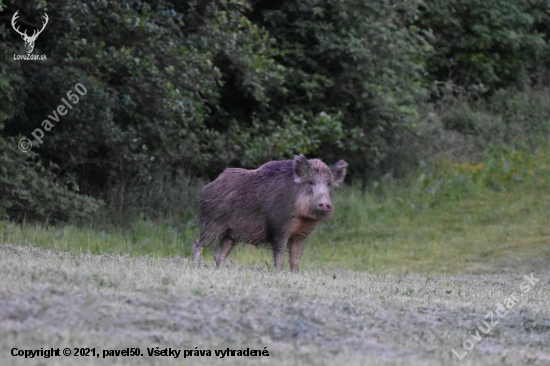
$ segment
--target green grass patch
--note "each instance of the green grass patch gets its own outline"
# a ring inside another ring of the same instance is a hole
[[[414,272],[419,273],[453,273],[481,269],[506,258],[546,256],[550,255],[550,184],[550,149],[527,153],[495,145],[488,149],[482,161],[457,163],[442,159],[428,163],[421,163],[415,173],[398,180],[387,177],[372,184],[365,192],[357,187],[347,187],[334,193],[336,212],[334,219],[323,224],[309,239],[302,261],[302,267],[312,269],[348,269],[378,273]],[[168,225],[154,223],[143,217],[132,228],[125,230],[118,228],[104,229],[69,226],[52,228],[33,224],[18,225],[8,222],[0,222],[0,240],[5,243],[30,245],[61,250],[119,254],[188,257],[191,253],[191,246],[198,234],[198,228],[191,222],[184,230]],[[269,249],[239,245],[228,258],[232,262],[242,264],[265,264],[271,266],[272,259]],[[213,246],[203,252],[204,261],[212,261]]]

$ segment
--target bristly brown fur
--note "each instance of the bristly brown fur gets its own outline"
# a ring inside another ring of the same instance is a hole
[[[217,264],[222,264],[236,242],[243,242],[255,245],[267,243],[272,247],[276,266],[282,269],[282,261],[287,244],[291,250],[291,268],[299,266],[299,259],[306,238],[314,229],[318,222],[333,215],[333,210],[329,188],[340,184],[345,176],[347,164],[341,160],[330,168],[319,159],[308,160],[301,154],[292,160],[269,162],[254,170],[237,169],[233,168],[227,169],[213,182],[204,187],[200,195],[200,236],[195,243],[193,249],[195,260],[200,262],[200,250],[216,240],[220,240],[220,245],[215,256]]]

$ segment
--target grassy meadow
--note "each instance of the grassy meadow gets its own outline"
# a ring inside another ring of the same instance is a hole
[[[476,162],[454,162],[442,159],[420,164],[413,174],[396,180],[389,175],[363,190],[350,185],[334,193],[337,214],[311,237],[304,253],[301,273],[274,270],[268,249],[239,245],[224,268],[216,268],[209,248],[202,267],[193,266],[189,258],[191,246],[198,233],[194,216],[187,216],[178,227],[142,218],[129,227],[111,228],[99,219],[87,225],[56,227],[0,222],[0,364],[7,365],[260,365],[545,365],[550,361],[548,349],[550,323],[548,319],[550,236],[550,149],[531,153],[495,147]],[[10,356],[13,349],[52,348],[94,348],[98,357],[27,358]],[[487,315],[512,294],[521,299],[488,333],[475,334]],[[151,357],[146,350],[156,348],[178,350],[209,350],[214,357]],[[242,349],[268,350],[269,357],[215,357],[215,350]],[[139,348],[141,357],[103,357],[103,351],[129,348]],[[525,275],[531,274],[538,280],[527,295],[518,291]],[[452,351],[463,356],[469,340],[473,346],[461,361]]]
[[[305,270],[299,273],[269,269],[264,266],[230,265],[220,269],[208,263],[198,269],[185,259],[103,254],[96,255],[0,244],[0,365],[7,365],[299,365],[501,365],[547,365],[550,360],[548,347],[550,279],[542,261],[516,264],[513,273],[423,276],[418,274],[378,275],[346,270]],[[520,301],[500,319],[495,315],[494,326],[487,335],[479,331],[481,339],[474,340],[476,327],[483,325],[484,317],[513,293]],[[70,348],[71,356],[26,358],[11,356],[11,349],[28,350],[43,348]],[[149,356],[147,349],[210,350],[211,356],[176,357]],[[215,350],[253,350],[268,350],[268,357],[215,357]],[[143,356],[103,358],[103,350],[123,350],[128,347],[138,348]],[[523,275],[532,274],[537,281],[527,294],[519,293]],[[74,357],[74,348],[94,348],[96,356]],[[451,350],[464,355],[464,340],[471,340],[473,347],[460,362]]]
[[[325,222],[310,238],[302,258],[302,269],[340,269],[381,273],[454,273],[483,271],[484,267],[512,258],[531,258],[550,255],[550,147],[531,153],[494,145],[477,162],[455,162],[441,158],[428,162],[421,162],[414,173],[399,179],[387,176],[363,189],[348,186],[334,192],[336,214],[333,220]],[[111,228],[100,220],[79,226],[47,227],[36,225],[0,222],[0,242],[76,252],[140,255],[155,257],[189,257],[191,246],[199,233],[193,216],[170,219],[181,223],[177,226],[154,222],[144,216],[125,229],[118,227]],[[239,245],[227,259],[235,264],[272,266],[272,259],[269,249]],[[212,261],[213,245],[203,253],[204,261]],[[191,206],[194,202],[182,202]]]

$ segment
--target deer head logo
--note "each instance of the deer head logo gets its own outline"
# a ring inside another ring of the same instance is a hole
[[[20,16],[18,16],[18,11],[16,11],[16,12],[12,18],[12,22],[11,23],[14,30],[21,35],[25,43],[25,46],[28,54],[32,53],[34,48],[35,42],[38,36],[44,29],[48,22],[49,18],[48,18],[47,14],[44,15],[45,21],[43,24],[42,28],[40,31],[34,30],[32,36],[27,36],[26,31],[23,33],[18,29],[19,27],[16,28],[15,23],[16,19]]]

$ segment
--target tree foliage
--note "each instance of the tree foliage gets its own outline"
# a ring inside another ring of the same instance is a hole
[[[273,98],[280,111],[290,116],[299,117],[292,125],[297,125],[302,121],[305,134],[313,143],[306,152],[313,152],[330,162],[345,157],[353,168],[356,177],[364,179],[379,167],[385,156],[388,146],[394,143],[396,134],[413,128],[417,116],[417,105],[423,93],[421,60],[428,49],[427,44],[414,31],[402,25],[417,16],[416,1],[404,1],[395,6],[389,1],[360,2],[356,1],[317,0],[313,1],[257,1],[250,16],[254,22],[267,30],[275,39],[279,53],[275,58],[285,69],[285,94]]]
[[[101,202],[91,197],[80,194],[74,175],[67,176],[59,180],[53,170],[60,168],[52,164],[48,170],[42,165],[36,153],[30,152],[24,154],[18,151],[16,141],[0,138],[0,199],[0,219],[26,220],[31,221],[39,220],[46,223],[53,223],[70,220],[77,221],[85,219],[100,206]]]
[[[548,53],[548,45],[544,38],[550,12],[550,3],[546,1],[500,0],[428,0],[421,5],[421,16],[415,24],[421,29],[434,47],[434,52],[427,58],[426,67],[430,79],[438,81],[451,81],[460,86],[473,87],[482,93],[495,90],[499,88],[513,86],[522,87],[533,75],[533,71]]]
[[[188,0],[179,2],[155,1],[9,1],[0,14],[0,93],[0,153],[5,180],[0,190],[5,202],[1,213],[13,217],[28,209],[29,216],[42,217],[47,211],[90,212],[98,203],[82,193],[98,199],[153,184],[155,178],[186,175],[213,178],[228,166],[253,168],[269,160],[289,158],[300,153],[322,158],[330,163],[343,158],[350,163],[351,178],[364,181],[391,168],[403,156],[394,154],[406,134],[415,133],[419,116],[418,109],[432,82],[451,80],[461,86],[482,85],[485,91],[526,82],[540,71],[541,60],[548,54],[548,5],[542,0],[521,1],[434,0],[372,1],[340,0],[225,1]],[[77,83],[83,84],[89,92],[45,134],[42,144],[35,142],[32,153],[19,155],[15,147],[18,138],[27,137],[43,124]],[[47,54],[47,61],[13,61],[13,55],[25,53],[22,40],[10,24],[14,12],[19,10],[21,31],[39,28],[45,12],[51,21],[37,39],[34,54]],[[28,192],[39,190],[52,199],[30,203],[18,197],[14,186],[34,179],[38,181]],[[66,206],[69,198],[74,201],[74,207]]]

